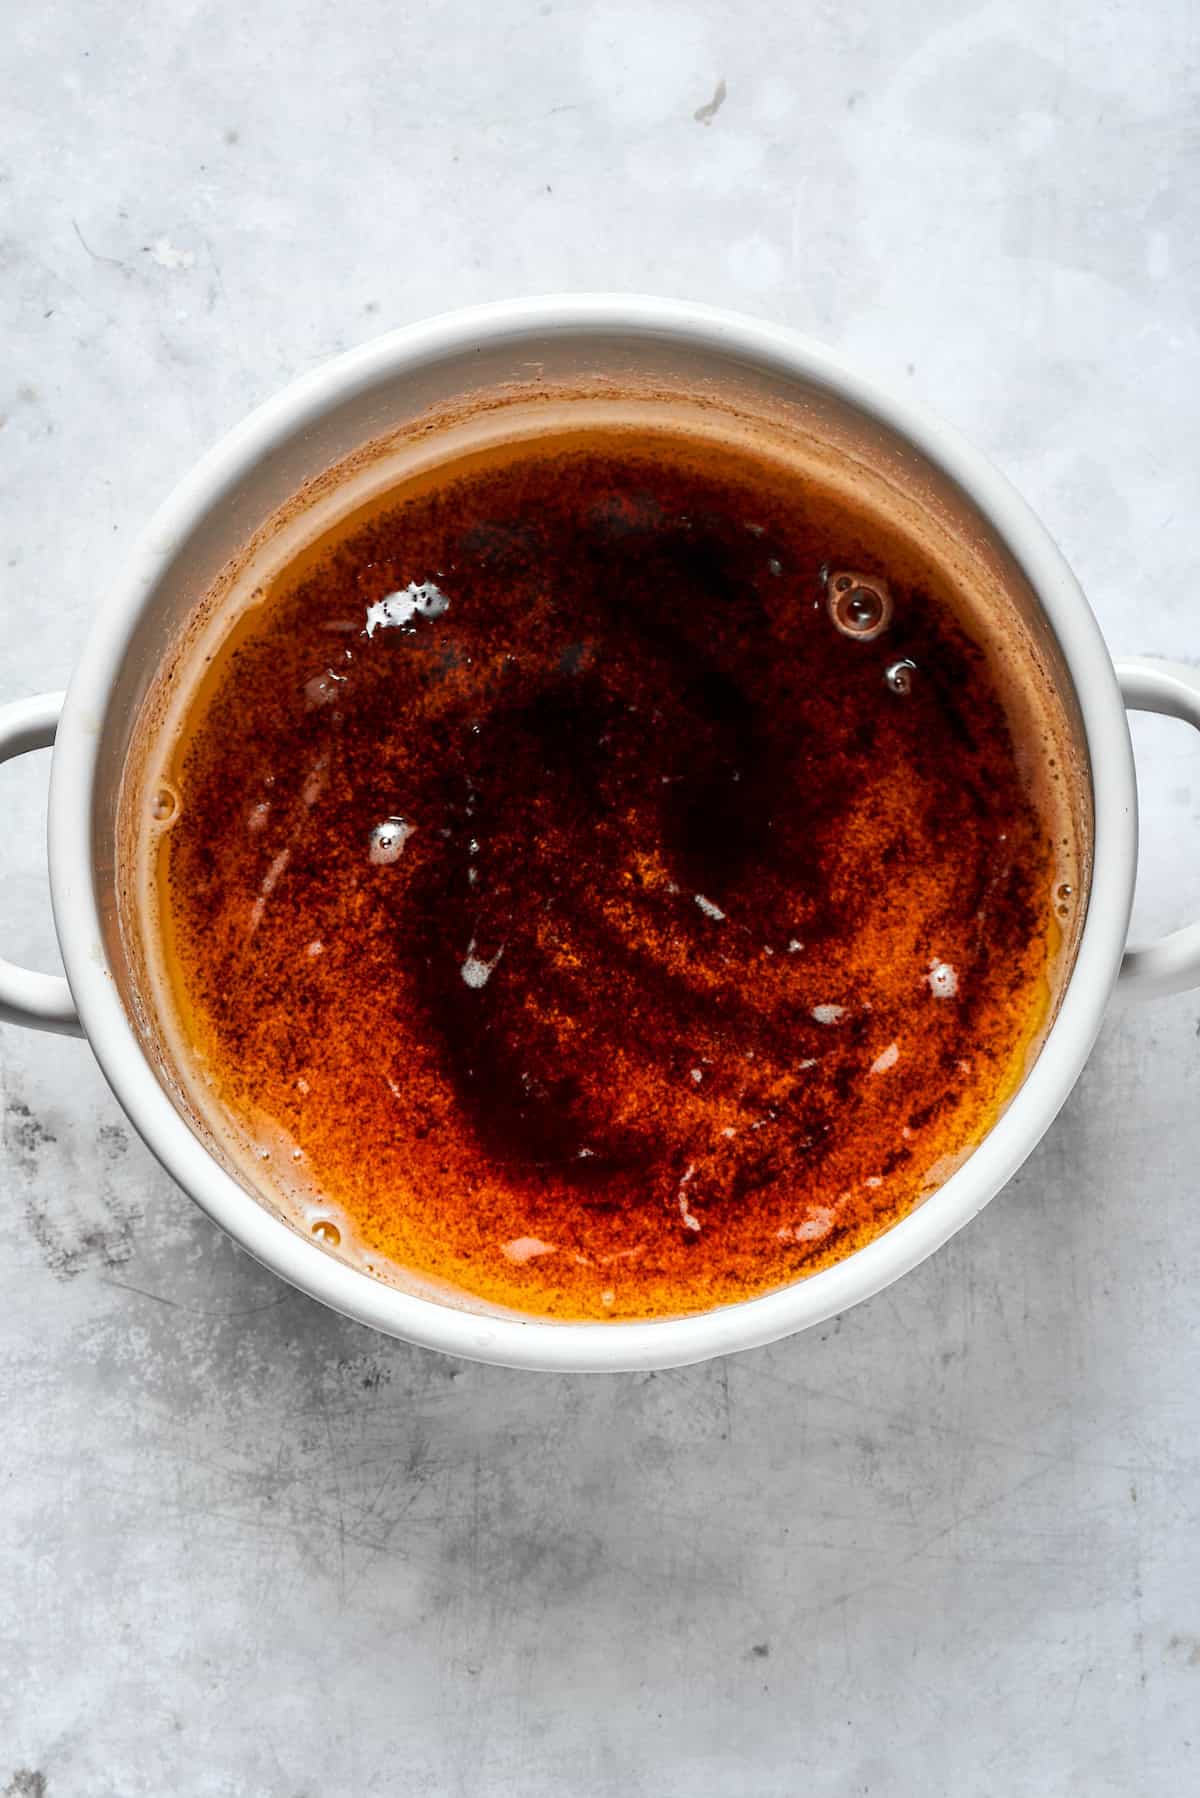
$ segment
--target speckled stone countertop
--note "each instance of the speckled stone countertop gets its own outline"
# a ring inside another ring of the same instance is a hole
[[[645,1378],[536,1377],[458,1364],[378,1338],[315,1307],[235,1252],[159,1171],[125,1124],[85,1045],[1,1029],[0,1793],[6,1798],[429,1795],[433,1798],[793,1798],[793,1794],[1122,1798],[1195,1789],[1200,1685],[1199,996],[1114,1013],[1068,1109],[1008,1192],[918,1273],[823,1331],[724,1363]],[[386,327],[456,304],[528,291],[613,286],[688,295],[783,319],[832,342],[931,403],[999,461],[1065,546],[1116,649],[1200,659],[1197,25],[1190,5],[820,5],[354,4],[98,4],[14,14],[0,56],[0,533],[4,699],[65,684],[100,594],[146,514],[211,441],[290,377]],[[1138,920],[1152,929],[1200,915],[1200,763],[1184,726],[1137,721],[1145,836]],[[0,937],[6,954],[53,965],[42,848],[46,757],[0,770]]]

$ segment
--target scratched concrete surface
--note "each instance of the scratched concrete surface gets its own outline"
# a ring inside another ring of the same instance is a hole
[[[292,1294],[218,1238],[133,1139],[84,1046],[0,1030],[4,1244],[0,1259],[0,1794],[24,1798],[402,1793],[491,1798],[792,1798],[793,1793],[1116,1797],[1195,1791],[1200,1695],[1199,997],[1114,1014],[1067,1112],[1012,1187],[951,1247],[893,1290],[817,1334],[719,1365],[642,1379],[541,1378],[461,1365],[376,1338]],[[1196,13],[1186,2],[811,5],[334,4],[179,0],[167,9],[108,4],[16,9],[0,47],[0,531],[4,698],[62,684],[133,531],[204,447],[283,381],[384,327],[456,303],[551,287],[631,287],[695,295],[790,321],[852,351],[963,426],[1016,479],[1066,547],[1116,648],[1200,656],[1197,244],[1200,234]],[[1147,820],[1141,920],[1154,927],[1200,913],[1200,765],[1182,726],[1138,726]],[[44,757],[0,772],[0,937],[6,954],[52,963],[42,856]]]

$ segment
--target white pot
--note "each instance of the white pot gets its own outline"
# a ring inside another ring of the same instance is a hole
[[[1200,924],[1138,951],[1125,948],[1137,855],[1136,789],[1126,707],[1162,712],[1200,725],[1200,687],[1192,670],[1165,664],[1113,663],[1080,589],[1048,535],[1006,481],[953,432],[790,331],[696,305],[622,296],[568,296],[494,305],[451,315],[393,333],[327,364],[264,406],[206,456],[155,516],[98,616],[69,691],[0,708],[0,760],[55,743],[49,802],[49,858],[54,915],[67,978],[36,974],[0,961],[0,1019],[86,1036],[124,1110],[159,1160],[210,1217],[264,1264],[318,1300],[380,1330],[458,1355],[523,1368],[609,1370],[666,1367],[765,1343],[815,1324],[880,1290],[930,1254],[993,1198],[1043,1135],[1078,1077],[1115,984],[1152,995],[1200,981]],[[1061,651],[1082,719],[1094,804],[1094,862],[1076,965],[1041,1053],[1006,1111],[958,1171],[905,1218],[836,1265],[763,1297],[674,1321],[563,1324],[441,1304],[397,1289],[348,1266],[266,1209],[213,1159],[159,1082],[130,1021],[114,901],[116,795],[136,709],[186,606],[264,518],[313,474],[432,402],[497,379],[527,378],[530,363],[566,370],[623,365],[706,379],[748,373],[762,385],[836,400],[883,427],[967,494],[1023,570]]]

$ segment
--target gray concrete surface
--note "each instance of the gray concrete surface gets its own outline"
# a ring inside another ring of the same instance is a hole
[[[1200,996],[1114,1014],[1067,1112],[1018,1180],[964,1235],[903,1284],[817,1334],[719,1365],[643,1379],[536,1378],[460,1365],[371,1336],[292,1294],[218,1238],[133,1139],[84,1045],[1,1031],[0,1792],[7,1798],[389,1794],[482,1798],[792,1798],[792,1794],[1119,1798],[1199,1789]],[[1114,648],[1200,658],[1197,13],[1185,0],[774,5],[346,4],[179,0],[158,8],[77,3],[13,10],[0,43],[0,506],[2,698],[62,684],[132,532],[204,447],[286,379],[383,328],[462,301],[558,287],[617,286],[688,294],[790,320],[908,386],[978,440],[1030,496],[1080,572]],[[1138,725],[1146,820],[1140,920],[1162,926],[1200,913],[1200,762],[1183,726]],[[42,852],[45,757],[0,772],[0,938],[7,953],[52,965]]]

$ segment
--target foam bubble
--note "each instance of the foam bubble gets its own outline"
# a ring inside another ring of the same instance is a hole
[[[161,825],[172,823],[178,814],[180,807],[179,797],[175,789],[167,782],[162,782],[159,787],[152,803],[151,811],[154,822]]]
[[[950,963],[935,959],[930,965],[929,971],[926,977],[931,990],[935,997],[947,999],[955,997],[958,991],[958,976],[956,970]]]
[[[891,619],[893,608],[892,598],[887,582],[876,576],[841,570],[825,575],[826,601],[830,617],[837,628],[843,635],[870,642],[885,631]]]
[[[408,839],[413,835],[417,827],[400,816],[392,816],[377,824],[371,833],[369,856],[372,863],[378,865],[388,865],[398,860]]]

